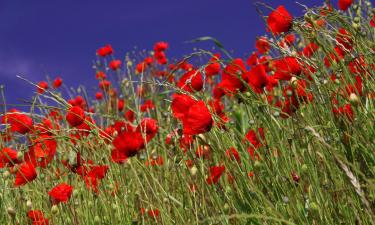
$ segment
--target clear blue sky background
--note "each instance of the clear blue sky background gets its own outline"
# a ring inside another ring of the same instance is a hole
[[[180,57],[192,50],[192,46],[183,42],[202,36],[213,36],[220,40],[228,50],[233,50],[235,55],[242,56],[251,52],[254,48],[254,41],[257,35],[262,35],[265,31],[265,27],[254,6],[255,0],[149,0],[110,0],[106,1],[86,0],[62,0],[58,1],[44,0],[0,0],[0,83],[5,85],[6,98],[8,103],[16,103],[20,99],[29,99],[34,89],[27,83],[15,77],[18,73],[35,82],[45,79],[47,74],[51,76],[61,75],[68,86],[77,86],[77,84],[86,84],[91,88],[95,87],[94,73],[91,67],[94,59],[96,49],[109,42],[115,48],[117,56],[123,58],[125,52],[133,50],[135,45],[142,49],[151,49],[154,42],[161,40],[169,42],[171,47],[167,56]],[[274,7],[285,5],[288,10],[297,16],[302,14],[303,8],[293,0],[263,0],[268,4]],[[297,2],[310,6],[322,5],[323,0],[300,0]]]

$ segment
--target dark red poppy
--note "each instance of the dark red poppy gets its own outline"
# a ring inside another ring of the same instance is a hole
[[[27,212],[27,216],[33,223],[33,225],[49,225],[49,221],[48,219],[44,217],[44,213],[40,210],[31,210]]]
[[[85,113],[83,109],[81,107],[77,106],[72,106],[68,111],[66,115],[66,119],[70,125],[70,126],[75,127],[81,125],[84,121],[85,117]]]
[[[70,198],[73,191],[73,187],[65,183],[62,183],[57,185],[48,192],[48,194],[51,198],[52,202],[52,204],[58,204],[61,202],[67,202]]]
[[[30,163],[22,163],[16,174],[15,183],[14,181],[14,186],[17,187],[24,185],[29,182],[34,181],[32,180],[36,179],[37,175],[35,167]]]
[[[375,27],[375,15],[374,15],[370,22],[370,24],[374,29]]]
[[[140,108],[141,112],[145,112],[149,110],[155,109],[155,106],[152,100],[148,99],[150,100],[147,100],[142,104]]]
[[[236,148],[232,147],[230,148],[227,150],[226,149],[226,153],[227,157],[231,160],[234,160],[240,163],[241,161],[240,156]]]
[[[339,9],[345,11],[352,5],[353,1],[354,0],[339,0],[338,3],[338,5]]]
[[[285,7],[281,5],[272,12],[270,14],[267,19],[267,23],[268,27],[273,34],[275,35],[279,35],[279,34],[284,32],[288,32],[292,26],[293,18],[291,14],[287,11]]]
[[[352,36],[346,29],[342,28],[341,27],[338,31],[338,34],[336,36],[336,41],[341,45],[336,45],[340,48],[345,48],[342,50],[351,50],[353,47],[353,41]]]
[[[213,166],[209,168],[209,175],[207,179],[206,180],[209,185],[213,184],[217,184],[220,178],[225,171],[225,166]]]

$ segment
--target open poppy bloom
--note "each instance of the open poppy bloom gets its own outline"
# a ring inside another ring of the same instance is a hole
[[[274,35],[278,35],[284,32],[288,32],[292,26],[293,18],[284,6],[280,5],[277,9],[270,13],[270,14],[267,19],[267,23],[268,27],[270,30]]]
[[[73,187],[65,183],[63,183],[57,185],[48,192],[48,194],[51,198],[53,204],[57,204],[61,202],[66,202],[69,200],[73,190]]]
[[[15,183],[14,181],[14,186],[17,187],[24,185],[29,182],[34,181],[32,180],[36,179],[37,175],[35,167],[30,163],[23,163],[18,170],[16,174]]]
[[[118,70],[120,68],[122,63],[121,60],[112,60],[109,64],[109,68],[113,70],[114,71]]]
[[[210,131],[213,124],[213,120],[211,114],[206,105],[203,101],[198,101],[193,99],[186,95],[175,94],[173,97],[172,106],[173,114],[175,118],[181,120],[183,124],[183,133],[187,135],[194,135],[204,133]]]
[[[75,127],[80,125],[84,122],[85,116],[84,110],[81,107],[77,106],[72,106],[68,111],[66,115],[66,119],[70,125],[70,126]]]
[[[10,111],[3,116],[1,121],[3,125],[4,124],[9,124],[12,132],[17,132],[21,134],[25,134],[29,132],[32,128],[33,130],[33,122],[32,118],[22,113],[15,109],[11,109]]]
[[[44,217],[44,213],[40,210],[31,210],[27,212],[27,216],[33,223],[33,225],[49,225],[49,221],[48,219]]]
[[[3,168],[7,166],[12,166],[20,162],[18,159],[17,155],[17,151],[10,148],[3,148],[0,152],[0,168]]]

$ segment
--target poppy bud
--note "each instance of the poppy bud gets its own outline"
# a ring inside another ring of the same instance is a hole
[[[303,164],[301,168],[302,172],[302,173],[306,173],[308,170],[308,166],[305,164]]]
[[[96,224],[100,224],[101,222],[101,221],[100,217],[96,215],[94,218],[94,223]]]
[[[13,207],[9,207],[7,208],[7,212],[11,217],[15,217],[16,213],[15,209]]]
[[[355,93],[351,93],[349,97],[349,99],[350,103],[354,106],[356,106],[360,103],[360,99],[359,98]]]
[[[10,176],[10,172],[7,170],[3,172],[3,176],[5,179],[9,177]]]
[[[51,213],[55,215],[58,214],[59,210],[58,206],[57,205],[53,205],[51,209]]]
[[[20,151],[18,151],[17,154],[17,159],[18,161],[22,161],[24,156],[24,153]]]
[[[291,90],[287,90],[286,93],[287,96],[290,97],[292,96],[293,92]]]
[[[315,216],[319,215],[319,207],[315,202],[311,202],[309,206],[309,210],[313,216]]]
[[[290,82],[293,88],[296,88],[298,84],[298,79],[296,77],[292,77],[290,80]]]
[[[32,203],[29,199],[26,203],[27,208],[30,210],[32,209]]]
[[[262,163],[258,160],[256,162],[255,160],[254,166],[256,169],[260,169],[262,167]]]
[[[191,175],[194,176],[195,176],[198,170],[196,166],[194,165],[190,170]]]

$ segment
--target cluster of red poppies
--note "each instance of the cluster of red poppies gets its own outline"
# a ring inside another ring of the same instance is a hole
[[[68,171],[77,175],[85,184],[88,189],[99,195],[99,184],[106,176],[112,165],[100,165],[87,158],[80,151],[73,152],[73,160],[57,157],[59,143],[58,139],[65,127],[69,132],[70,142],[75,145],[86,140],[91,133],[98,140],[88,143],[92,148],[97,144],[103,144],[111,149],[108,156],[113,163],[124,164],[130,158],[136,156],[146,148],[159,133],[159,124],[163,124],[155,118],[151,118],[152,112],[171,106],[173,128],[165,137],[165,145],[178,145],[185,153],[196,145],[196,158],[210,158],[211,147],[208,143],[195,145],[202,134],[206,134],[214,128],[225,132],[228,128],[227,124],[231,119],[225,109],[229,101],[233,106],[236,101],[244,101],[252,94],[276,110],[282,118],[290,118],[304,105],[313,104],[314,100],[313,84],[317,78],[316,72],[323,66],[330,73],[327,82],[344,83],[331,92],[332,111],[335,116],[348,122],[353,121],[355,117],[352,107],[363,94],[364,81],[375,69],[375,65],[366,62],[363,55],[352,54],[355,50],[354,30],[341,28],[331,31],[336,33],[332,49],[327,52],[321,51],[321,44],[315,39],[304,41],[302,46],[295,47],[299,38],[293,28],[293,17],[284,6],[279,6],[267,16],[267,27],[273,38],[263,36],[257,39],[255,45],[256,50],[246,60],[239,58],[224,60],[220,54],[212,54],[203,67],[195,66],[186,60],[170,63],[165,53],[169,46],[167,42],[159,42],[154,45],[154,51],[135,66],[136,74],[143,74],[166,83],[175,91],[171,96],[171,104],[161,103],[157,107],[154,103],[155,93],[149,93],[146,85],[140,85],[135,93],[141,104],[132,108],[129,101],[119,94],[116,88],[119,84],[112,83],[108,78],[110,73],[127,74],[122,69],[122,61],[114,58],[114,51],[111,45],[107,45],[97,50],[97,56],[104,62],[96,68],[96,77],[100,91],[95,94],[97,107],[90,107],[88,100],[79,95],[67,101],[65,110],[53,109],[39,121],[28,114],[11,108],[0,120],[6,127],[0,135],[5,144],[20,135],[27,136],[28,148],[24,152],[4,146],[0,152],[0,168],[9,168],[10,173],[15,175],[14,186],[20,187],[38,178],[37,168],[44,169],[52,162],[61,162]],[[252,160],[261,160],[260,148],[267,148],[265,129],[259,127],[255,130],[250,129],[244,136],[242,144],[246,146],[249,155]],[[329,4],[320,9],[320,15],[314,18],[306,17],[302,28],[314,34],[327,27],[326,18],[335,11]],[[66,183],[59,183],[48,191],[52,204],[67,202],[72,195],[73,187]],[[222,162],[209,167],[206,180],[207,184],[217,184],[226,170]],[[48,224],[48,220],[40,210],[30,210],[27,215],[34,224]],[[241,153],[235,145],[225,151],[226,158],[241,164]],[[160,155],[146,160],[146,165],[161,166],[165,163]],[[95,117],[104,111],[112,116],[109,122],[97,124]],[[337,64],[343,64],[351,74],[353,79],[344,78],[337,69]],[[37,92],[44,95],[49,86],[48,82],[40,81],[37,86]],[[351,5],[353,0],[339,0],[339,9],[346,11]],[[62,79],[58,76],[52,83],[55,92],[62,84]],[[273,57],[271,46],[276,46],[285,53]],[[158,209],[151,209],[147,211],[150,217],[157,217],[159,213]],[[187,160],[186,164],[190,169],[195,164],[192,160]],[[375,17],[369,21],[371,27],[375,27]],[[234,176],[228,172],[228,180],[233,180]],[[298,183],[297,174],[292,174],[293,179]],[[61,171],[55,170],[56,176],[61,176]],[[318,59],[321,65],[311,64]],[[105,60],[112,57],[107,66]],[[211,94],[207,94],[206,90],[212,90]],[[254,175],[250,170],[249,177]],[[132,66],[129,60],[127,66]]]

